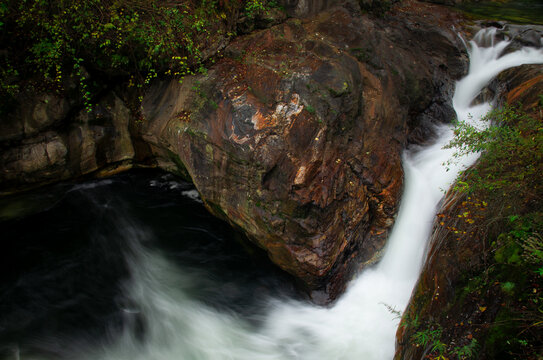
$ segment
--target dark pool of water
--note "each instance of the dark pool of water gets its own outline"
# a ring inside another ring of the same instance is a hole
[[[30,348],[40,352],[40,342],[53,342],[63,338],[73,343],[79,338],[100,338],[123,321],[122,308],[127,306],[122,286],[129,276],[126,253],[130,241],[142,241],[144,246],[161,252],[184,272],[197,276],[191,288],[185,289],[194,299],[219,310],[231,312],[250,318],[261,311],[261,304],[271,296],[297,297],[291,279],[271,265],[263,253],[248,245],[243,237],[227,224],[211,216],[199,201],[190,197],[195,194],[194,187],[170,175],[152,171],[138,171],[103,180],[94,180],[79,184],[65,183],[17,196],[0,199],[0,320],[0,358],[13,358],[13,348]],[[142,237],[127,235],[128,230],[146,235]]]

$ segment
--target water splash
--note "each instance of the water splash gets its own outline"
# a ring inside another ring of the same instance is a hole
[[[474,106],[473,102],[484,87],[501,72],[510,68],[526,64],[539,64],[543,63],[543,51],[539,49],[527,47],[521,49],[501,56],[505,49],[512,43],[508,40],[496,42],[497,28],[490,28],[479,31],[469,43],[468,50],[470,61],[468,75],[456,83],[455,93],[453,100],[453,105],[459,119],[467,121],[473,121],[477,124],[477,120],[484,115],[490,110],[491,103],[483,103]]]

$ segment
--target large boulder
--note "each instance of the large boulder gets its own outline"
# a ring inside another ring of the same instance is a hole
[[[361,13],[358,2],[347,2],[303,20],[292,19],[271,28],[238,38],[225,49],[224,56],[206,74],[186,78],[181,82],[163,81],[154,85],[144,99],[144,118],[140,131],[163,168],[190,176],[210,210],[244,231],[256,244],[265,249],[276,264],[296,277],[318,302],[326,302],[338,295],[359,265],[371,264],[378,259],[394,217],[402,188],[401,152],[410,140],[420,142],[431,136],[431,122],[448,121],[454,117],[450,103],[453,80],[461,76],[465,68],[465,58],[451,25],[456,21],[451,13],[425,4],[406,2],[383,17],[377,18]]]

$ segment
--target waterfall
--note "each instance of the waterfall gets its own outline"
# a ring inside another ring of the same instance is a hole
[[[438,136],[434,144],[423,148],[413,147],[404,154],[405,188],[396,222],[389,238],[384,257],[378,265],[363,272],[350,286],[346,293],[330,310],[298,304],[278,304],[269,317],[268,326],[274,338],[283,337],[290,348],[288,359],[393,359],[395,334],[399,320],[389,311],[388,306],[400,311],[405,309],[421,269],[427,243],[439,202],[460,171],[474,163],[477,158],[477,153],[463,157],[447,169],[442,164],[452,157],[454,150],[442,148],[453,138],[453,128],[447,124],[436,128]],[[468,75],[457,83],[453,103],[459,120],[468,121],[474,124],[492,108],[490,103],[471,104],[482,89],[503,70],[523,64],[543,63],[543,50],[526,48],[500,56],[509,45],[508,41],[495,42],[496,28],[480,30],[469,44],[470,65]]]
[[[453,151],[442,147],[453,138],[452,126],[442,125],[435,130],[439,138],[431,145],[423,147],[414,146],[404,154],[405,188],[397,219],[380,263],[366,270],[350,283],[345,294],[330,308],[318,307],[304,302],[280,299],[269,299],[267,314],[251,321],[236,314],[217,310],[193,299],[186,289],[199,276],[183,272],[160,253],[141,246],[152,235],[135,222],[124,221],[122,234],[134,244],[126,256],[132,276],[124,286],[124,291],[130,300],[123,309],[124,319],[121,329],[112,329],[110,340],[100,343],[90,339],[85,345],[77,344],[64,350],[69,359],[138,360],[262,360],[303,359],[312,360],[393,359],[395,335],[399,320],[387,307],[403,311],[408,302],[414,285],[419,275],[436,210],[445,190],[451,185],[459,171],[476,161],[477,155],[464,157],[447,170],[442,164],[450,158]],[[524,49],[500,56],[509,43],[505,41],[494,43],[495,29],[481,30],[469,44],[470,66],[468,75],[457,83],[453,101],[459,120],[476,121],[490,109],[490,103],[471,104],[483,87],[500,72],[508,68],[526,63],[543,63],[543,50]]]

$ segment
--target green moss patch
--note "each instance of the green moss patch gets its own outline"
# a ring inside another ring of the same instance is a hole
[[[525,0],[521,1],[517,0],[513,0],[509,1],[486,1],[478,2],[474,1],[464,2],[458,7],[469,15],[477,18],[499,20],[504,20],[508,22],[522,24],[543,24],[543,3],[539,0]]]

